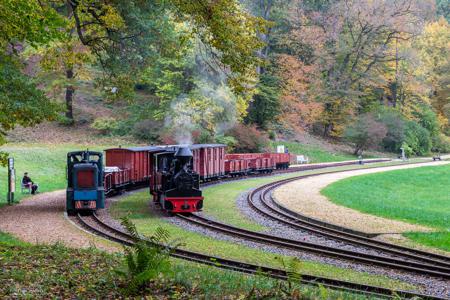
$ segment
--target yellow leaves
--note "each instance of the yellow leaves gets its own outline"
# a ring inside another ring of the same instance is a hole
[[[110,5],[104,4],[102,7],[104,13],[100,18],[104,23],[107,27],[113,30],[119,30],[125,28],[126,26],[124,21],[120,15],[115,8]]]
[[[419,50],[420,57],[422,62],[422,67],[420,71],[423,76],[427,76],[428,81],[435,85],[440,74],[437,74],[440,68],[450,64],[450,26],[443,17],[439,21],[433,22],[426,25],[424,31],[417,41],[416,46]]]

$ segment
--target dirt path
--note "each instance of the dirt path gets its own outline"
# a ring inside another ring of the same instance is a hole
[[[120,248],[100,238],[95,237],[81,230],[74,226],[64,217],[65,205],[65,190],[39,194],[22,200],[19,204],[12,206],[7,206],[0,209],[0,231],[7,232],[24,241],[36,244],[39,243],[53,243],[60,242],[70,247],[87,248],[92,246],[107,251],[116,251]]]
[[[429,231],[433,230],[424,226],[410,224],[405,222],[392,220],[364,213],[348,208],[334,204],[325,197],[320,192],[323,188],[335,182],[348,177],[392,170],[405,169],[418,167],[442,165],[450,163],[447,161],[425,163],[418,165],[410,165],[396,166],[373,169],[358,170],[339,173],[322,175],[304,179],[298,180],[282,186],[274,191],[274,198],[281,204],[301,214],[317,219],[356,230],[371,233],[400,233],[410,231]]]

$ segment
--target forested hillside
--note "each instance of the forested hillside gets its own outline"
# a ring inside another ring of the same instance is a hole
[[[49,121],[68,132],[132,138],[148,143],[162,143],[219,142],[227,144],[236,151],[261,151],[273,140],[301,140],[302,135],[315,135],[322,138],[351,144],[356,155],[367,149],[397,152],[402,146],[409,155],[425,155],[433,151],[449,152],[450,119],[450,28],[448,22],[450,8],[448,0],[354,0],[302,0],[138,1],[52,1],[4,0],[0,4],[0,144],[5,142],[6,135],[16,126],[33,126],[43,121]],[[42,131],[49,132],[47,124]]]

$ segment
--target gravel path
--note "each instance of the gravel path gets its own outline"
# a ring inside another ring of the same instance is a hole
[[[396,166],[373,169],[358,170],[346,172],[322,175],[295,181],[281,186],[274,191],[274,198],[281,204],[294,211],[306,216],[356,230],[369,233],[399,233],[411,231],[432,231],[433,229],[423,226],[410,224],[405,222],[388,219],[364,213],[342,206],[337,205],[328,200],[325,196],[321,195],[320,191],[327,186],[342,179],[354,176],[392,170],[405,169],[428,166],[444,165],[450,163],[446,161],[432,162],[418,165]]]
[[[74,226],[64,217],[65,205],[65,190],[39,194],[22,200],[20,203],[13,206],[5,206],[0,209],[0,231],[7,232],[24,241],[36,244],[42,243],[49,244],[60,242],[67,246],[72,247],[81,248],[96,247],[109,252],[116,251],[121,248],[114,245],[80,230]]]

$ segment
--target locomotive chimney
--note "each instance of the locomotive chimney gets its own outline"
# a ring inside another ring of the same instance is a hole
[[[175,156],[175,158],[179,159],[180,162],[182,166],[185,166],[188,162],[189,164],[190,160],[193,156],[192,152],[191,151],[188,147],[182,147],[178,148],[174,156]]]

